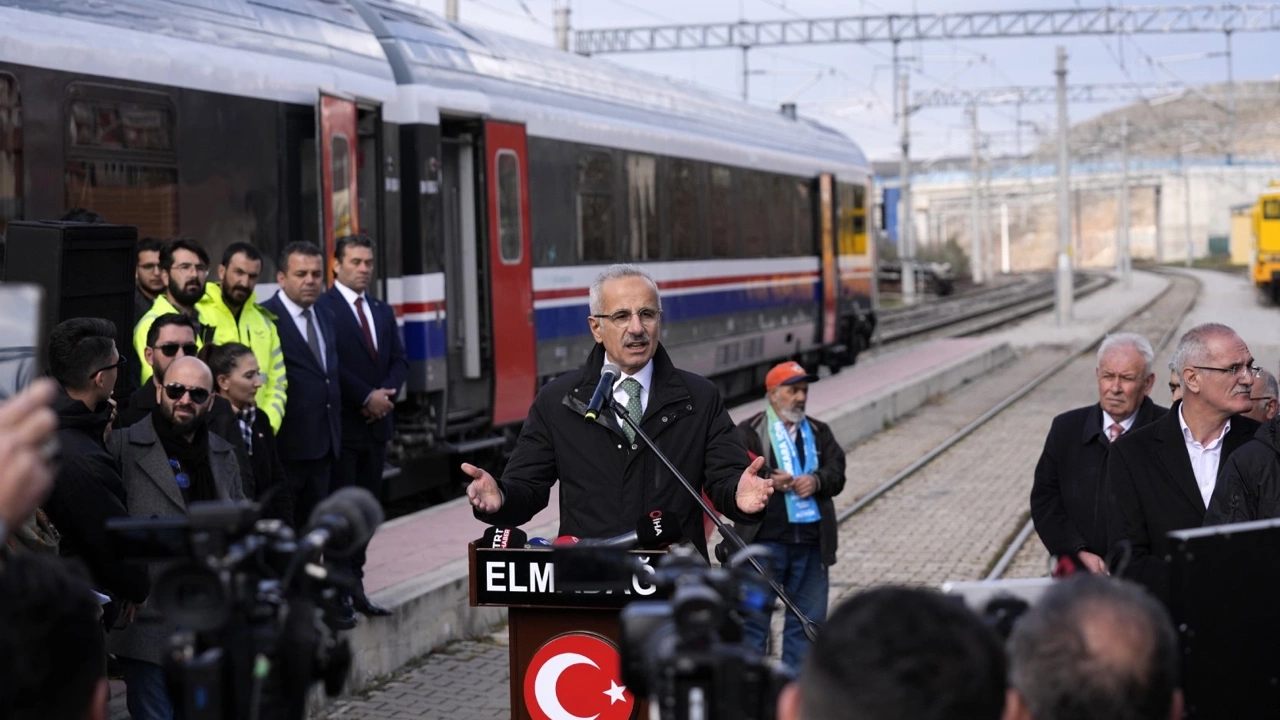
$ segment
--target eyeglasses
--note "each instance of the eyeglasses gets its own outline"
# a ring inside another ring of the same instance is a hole
[[[662,311],[649,308],[645,308],[634,314],[628,310],[621,310],[609,315],[603,314],[593,314],[594,318],[610,320],[616,328],[623,329],[629,326],[634,315],[638,315],[642,326],[646,328],[652,328],[660,319]]]
[[[180,348],[185,356],[195,356],[198,352],[198,346],[193,342],[191,343],[165,343],[161,345],[155,345],[151,346],[153,349],[158,350],[166,357],[173,358]]]
[[[1252,377],[1258,377],[1262,369],[1255,365],[1234,364],[1226,368],[1222,368],[1203,366],[1191,366],[1197,369],[1204,370],[1209,370],[1223,373],[1232,376],[1237,376],[1246,370]]]
[[[1179,391],[1182,385],[1175,383],[1169,383],[1168,386],[1171,393],[1175,393]]]
[[[203,264],[181,263],[172,266],[170,270],[176,270],[182,272],[189,272],[193,270],[201,274],[207,274],[209,270],[208,266]]]
[[[126,356],[120,355],[117,361],[113,364],[95,370],[90,376],[91,377],[100,373],[115,369],[117,370],[124,367],[126,363]]]
[[[1264,402],[1269,401],[1275,399],[1274,397],[1270,396],[1261,396],[1259,397],[1250,397],[1251,401],[1255,402]]]
[[[211,394],[210,390],[197,387],[188,387],[179,383],[169,383],[164,386],[165,393],[169,399],[177,401],[181,399],[184,395],[189,395],[192,402],[196,404],[202,404],[206,402]]]

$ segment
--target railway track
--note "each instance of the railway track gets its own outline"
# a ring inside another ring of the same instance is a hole
[[[1013,282],[993,287],[977,289],[923,304],[884,311],[873,345],[879,347],[911,339],[918,340],[936,336],[961,337],[986,331],[1052,308],[1054,303],[1055,282],[1052,275],[1038,273],[1024,276]],[[1109,285],[1112,279],[1106,275],[1078,273],[1073,279],[1076,298],[1082,297]]]
[[[989,467],[1001,458],[980,446],[965,448],[965,441],[976,433],[1006,432],[1005,427],[993,432],[993,423],[1011,426],[1026,425],[1025,415],[1036,415],[1027,397],[1048,385],[1079,384],[1087,359],[1097,342],[1079,346],[923,454],[877,486],[837,508],[843,547],[847,532],[863,547],[853,550],[863,562],[880,549],[871,541],[859,535],[859,523],[853,519],[876,509],[889,498],[905,509],[902,517],[895,520],[887,509],[864,529],[866,533],[934,538],[953,530],[947,526],[927,526],[945,515],[947,523],[958,517],[968,522],[978,521],[962,505],[950,509],[940,502],[938,509],[928,504],[931,496],[955,491],[963,504],[973,487],[982,487],[971,478],[957,478],[952,482],[938,480],[947,468]],[[995,580],[1016,569],[1021,576],[1047,575],[1046,553],[1034,532],[1025,506],[1015,525],[1008,525],[1010,502],[1005,498],[1003,509],[992,517],[981,552],[968,553],[972,577],[952,577],[946,579]],[[1165,353],[1184,317],[1193,308],[1200,285],[1195,279],[1174,273],[1167,288],[1149,303],[1108,330],[1138,332],[1151,340],[1159,358]],[[925,571],[895,571],[874,567],[854,569],[855,577],[843,585],[855,587],[886,582],[914,582],[937,584]],[[913,493],[925,498],[913,512],[926,517],[915,518],[911,509]],[[908,564],[901,558],[894,558],[896,564]],[[1062,377],[1071,368],[1071,378]],[[908,522],[919,526],[905,527]],[[1025,454],[1028,448],[1018,448]]]

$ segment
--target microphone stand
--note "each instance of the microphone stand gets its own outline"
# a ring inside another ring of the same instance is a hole
[[[613,410],[616,418],[625,421],[679,481],[716,526],[722,536],[736,546],[737,551],[745,550],[747,546],[732,528],[724,523],[713,508],[704,500],[701,493],[691,484],[630,415],[626,412],[625,407],[611,394],[608,398],[608,404]],[[748,561],[782,601],[785,607],[799,620],[807,638],[811,643],[816,642],[818,626],[803,614],[781,586],[767,573],[754,556],[747,555]]]

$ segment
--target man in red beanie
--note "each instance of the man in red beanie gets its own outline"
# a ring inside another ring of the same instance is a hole
[[[762,524],[736,526],[744,541],[769,548],[773,576],[809,619],[821,623],[826,617],[829,584],[828,567],[836,561],[837,528],[833,497],[842,492],[845,482],[845,454],[828,425],[804,415],[809,384],[819,379],[795,362],[784,362],[772,368],[766,376],[767,408],[737,426],[748,451],[766,459],[759,474],[772,480],[775,492],[769,499]],[[798,673],[810,645],[798,620],[789,613],[784,624],[783,662]],[[764,653],[769,635],[770,614],[747,619],[745,638]],[[765,607],[772,608],[776,601],[771,594]]]

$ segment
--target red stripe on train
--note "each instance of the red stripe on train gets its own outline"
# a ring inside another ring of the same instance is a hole
[[[699,287],[712,289],[716,286],[752,282],[776,282],[801,279],[817,280],[819,274],[814,271],[800,271],[789,273],[761,274],[662,281],[658,282],[659,290],[666,290]],[[549,300],[570,297],[585,297],[587,288],[570,288],[566,289],[534,291],[535,300]]]
[[[424,302],[409,302],[391,305],[397,316],[401,316],[412,313],[422,313],[440,311],[445,309],[446,305],[445,301]]]

